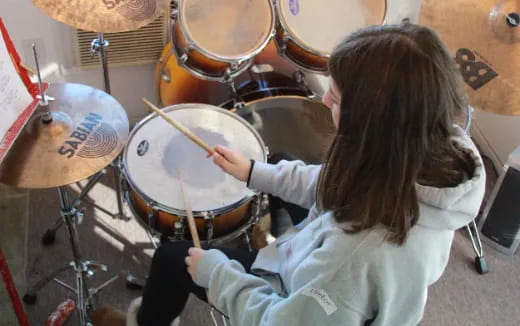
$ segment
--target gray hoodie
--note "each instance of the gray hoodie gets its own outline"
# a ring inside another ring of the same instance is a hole
[[[476,168],[472,178],[453,188],[437,188],[416,185],[420,206],[419,222],[411,229],[404,245],[400,246],[385,241],[385,228],[377,227],[354,234],[345,234],[342,229],[345,225],[338,224],[330,212],[319,212],[315,205],[315,189],[320,166],[305,165],[298,161],[283,161],[275,165],[255,162],[250,181],[250,187],[258,190],[276,195],[285,200],[311,209],[308,217],[268,246],[260,250],[252,268],[254,275],[246,273],[240,263],[229,259],[219,250],[208,250],[196,267],[196,284],[209,288],[209,294],[212,304],[229,317],[232,325],[278,325],[282,326],[325,325],[417,325],[422,318],[427,296],[428,287],[439,279],[446,267],[455,230],[464,226],[474,219],[478,212],[485,188],[485,175],[479,154],[472,142],[458,127],[454,138],[461,146],[472,150]]]

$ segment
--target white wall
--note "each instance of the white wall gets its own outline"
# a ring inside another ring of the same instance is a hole
[[[68,26],[53,20],[32,4],[30,0],[0,0],[0,16],[4,22],[13,41],[23,60],[30,66],[34,66],[31,46],[32,42],[37,45],[43,77],[48,82],[72,82],[85,84],[104,90],[102,73],[100,69],[80,70],[77,65],[73,43],[72,28]],[[146,109],[140,99],[145,96],[155,102],[156,98],[155,85],[153,74],[154,64],[147,64],[121,67],[109,67],[111,88],[112,94],[123,106],[126,110],[131,123],[135,122],[146,114]]]
[[[6,24],[10,34],[22,57],[29,65],[33,65],[32,53],[30,46],[34,41],[39,47],[40,58],[43,63],[46,80],[54,82],[63,81],[82,83],[103,89],[102,74],[100,70],[91,70],[83,71],[78,68],[75,62],[71,28],[53,20],[31,4],[30,0],[0,0],[0,15]],[[501,116],[480,111],[476,109],[474,122],[473,135],[485,153],[491,157],[497,166],[502,165],[506,160],[508,155],[520,142],[520,117]],[[155,101],[156,97],[153,73],[153,64],[135,66],[119,67],[111,67],[110,72],[112,95],[120,101],[127,111],[130,121],[134,122],[147,113],[139,98],[146,97]],[[386,23],[397,23],[407,16],[413,22],[418,22],[421,0],[388,0]],[[314,77],[309,81],[313,89],[320,93],[327,87],[327,79],[322,77]]]

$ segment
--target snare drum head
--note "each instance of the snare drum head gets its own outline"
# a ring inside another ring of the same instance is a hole
[[[292,37],[302,45],[323,55],[329,55],[335,46],[345,37],[349,34],[361,28],[373,25],[378,25],[383,22],[386,10],[386,0],[330,0],[326,1],[306,0],[279,0],[278,11],[279,17],[286,29]]]
[[[151,204],[157,203],[160,208],[168,211],[172,209],[183,210],[185,206],[179,182],[179,176],[183,181],[194,212],[213,211],[225,208],[251,196],[253,192],[246,187],[245,183],[237,180],[224,172],[214,164],[212,159],[206,159],[206,152],[157,115],[153,114],[144,119],[132,132],[123,159],[124,169],[128,180],[134,190]],[[250,125],[236,115],[214,106],[202,104],[181,104],[165,108],[166,113],[191,131],[211,146],[220,144],[239,151],[249,158],[265,162],[266,149],[259,136]]]
[[[304,97],[290,96],[281,96],[277,97],[266,98],[248,103],[244,108],[239,109],[238,113],[256,129],[269,149],[270,154],[283,152],[309,163],[320,163],[334,138],[335,130],[329,109],[323,104]]]
[[[195,45],[215,56],[224,59],[239,59],[252,54],[266,45],[272,31],[274,18],[270,1],[264,0],[260,1],[242,0],[221,0],[217,1],[199,0],[181,1],[179,10],[181,19],[181,24]]]

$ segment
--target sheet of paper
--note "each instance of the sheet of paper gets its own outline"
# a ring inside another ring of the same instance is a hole
[[[32,98],[30,94],[23,83],[16,70],[6,47],[2,34],[0,32],[0,140],[3,139],[7,131],[25,109],[32,101]]]

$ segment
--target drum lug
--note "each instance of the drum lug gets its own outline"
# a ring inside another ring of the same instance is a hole
[[[290,39],[290,35],[286,32],[284,32],[283,35],[282,39],[284,44],[287,44]]]
[[[285,56],[287,49],[287,44],[290,39],[290,37],[288,33],[284,31],[281,42],[279,42],[278,53],[280,56]]]
[[[269,197],[267,193],[262,193],[261,197],[261,199],[262,197],[260,206],[262,211],[266,211],[268,209],[269,205]]]
[[[227,69],[226,74],[227,74],[231,75],[231,71],[235,71],[238,70],[239,67],[241,63],[240,61],[234,61],[230,63],[229,71],[229,73]]]
[[[213,223],[214,216],[212,211],[206,211],[208,212],[203,212],[202,215],[205,221],[207,239],[207,244],[210,245],[213,237],[214,228]]]
[[[188,53],[198,48],[196,46],[193,42],[189,41],[188,41],[185,48],[185,53]]]
[[[184,238],[184,223],[181,221],[176,221],[174,225],[174,236],[176,240],[183,240]]]
[[[176,21],[178,17],[178,10],[174,8],[171,12],[170,15],[170,19],[174,21]],[[176,3],[174,2],[176,1],[172,2],[172,3]]]
[[[171,81],[170,75],[168,70],[168,72],[163,69],[161,71],[161,79],[166,82],[168,83],[172,82]]]
[[[155,211],[153,208],[149,214],[148,213],[147,220],[148,220],[147,223],[151,228],[156,229]]]
[[[180,58],[180,60],[183,64],[186,63],[187,59],[188,61],[188,57],[187,53],[183,53],[180,57],[179,60]]]

